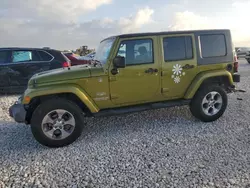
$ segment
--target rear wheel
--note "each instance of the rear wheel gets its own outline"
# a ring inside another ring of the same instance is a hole
[[[81,134],[83,127],[84,120],[82,110],[74,103],[68,100],[59,98],[57,99],[50,100],[42,103],[37,107],[32,116],[31,123],[31,127],[32,133],[36,140],[41,144],[50,147],[60,147],[65,146],[74,142]]]
[[[221,117],[225,111],[227,107],[228,100],[226,92],[222,87],[214,85],[210,86],[207,86],[200,88],[192,100],[190,106],[190,110],[193,115],[197,118],[204,122],[209,122],[214,121]]]

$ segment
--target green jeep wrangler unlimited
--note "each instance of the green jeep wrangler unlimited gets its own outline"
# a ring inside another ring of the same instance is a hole
[[[95,58],[90,64],[58,69],[36,74],[29,80],[27,89],[17,102],[9,108],[10,116],[14,118],[16,122],[30,124],[32,133],[38,142],[49,147],[61,147],[72,143],[80,136],[84,126],[84,117],[114,115],[168,107],[179,105],[189,105],[192,114],[201,121],[208,122],[214,121],[223,115],[228,103],[227,93],[237,91],[234,83],[241,81],[238,73],[238,64],[232,41],[230,30],[202,30],[167,32],[126,34],[110,37],[101,41],[97,50]]]

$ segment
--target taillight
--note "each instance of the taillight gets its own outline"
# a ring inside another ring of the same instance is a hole
[[[69,62],[63,62],[62,65],[63,68],[70,67],[71,65],[71,63]]]
[[[234,62],[238,62],[238,59],[236,53],[234,56]]]
[[[234,72],[238,72],[238,65],[239,67],[238,63],[239,62],[234,62]]]
[[[232,71],[237,72],[238,72],[238,60],[236,52],[234,55],[234,61],[233,66],[234,70]]]

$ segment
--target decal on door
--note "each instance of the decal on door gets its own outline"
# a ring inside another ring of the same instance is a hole
[[[175,66],[174,64],[172,71],[173,73],[171,77],[172,77],[173,81],[177,84],[181,82],[181,77],[184,76],[185,76],[185,72],[183,72],[183,70],[181,66],[182,65],[177,64]]]

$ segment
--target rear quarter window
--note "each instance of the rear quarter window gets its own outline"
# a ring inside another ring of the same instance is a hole
[[[202,58],[218,57],[225,56],[227,55],[226,44],[226,39],[224,35],[222,34],[208,34],[204,35],[200,35],[200,42],[201,54]]]
[[[53,58],[53,56],[48,53],[44,51],[38,51],[38,52],[40,56],[42,61],[51,61]]]
[[[55,60],[61,62],[70,61],[61,51],[55,50],[49,50],[48,52],[53,55],[54,59]]]

